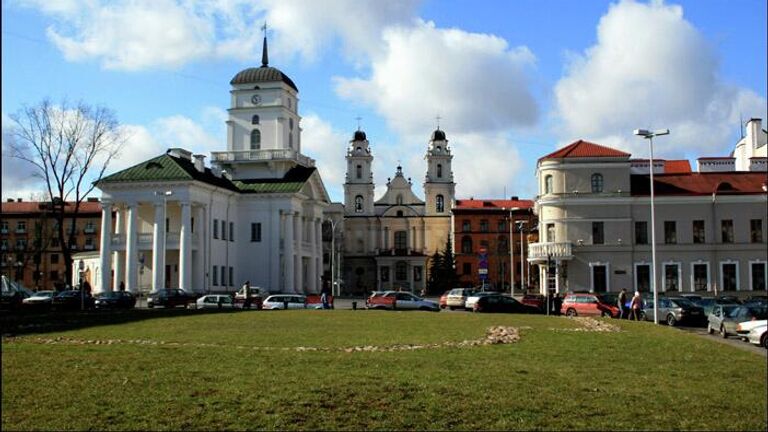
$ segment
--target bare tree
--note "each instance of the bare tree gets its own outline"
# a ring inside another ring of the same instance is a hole
[[[81,101],[73,106],[64,101],[58,106],[46,99],[35,106],[27,106],[10,116],[14,123],[8,132],[11,156],[30,163],[34,167],[32,175],[41,179],[52,204],[51,215],[57,223],[57,233],[66,269],[66,281],[72,280],[72,256],[69,246],[75,235],[75,224],[82,202],[93,190],[96,184],[102,177],[111,161],[119,152],[125,140],[113,111],[103,106],[92,107]],[[65,218],[71,218],[70,232],[65,232]]]

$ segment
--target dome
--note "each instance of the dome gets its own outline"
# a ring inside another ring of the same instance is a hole
[[[263,82],[268,82],[281,81],[293,89],[298,92],[298,88],[290,78],[277,68],[266,66],[247,68],[237,73],[230,82],[231,85],[246,84],[251,84]]]
[[[367,139],[364,131],[359,130],[354,132],[353,141],[364,141]]]
[[[433,132],[431,139],[433,141],[444,141],[446,140],[446,136],[444,132],[444,131],[438,129]]]

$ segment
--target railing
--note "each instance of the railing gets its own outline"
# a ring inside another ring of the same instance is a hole
[[[24,234],[26,233],[26,229],[24,228],[17,228],[15,231],[16,234]]]
[[[236,162],[259,161],[284,160],[291,160],[308,167],[314,167],[315,163],[314,159],[310,158],[290,149],[265,149],[261,150],[245,150],[231,151],[211,152],[211,160],[214,162]]]
[[[153,233],[140,232],[136,234],[137,236],[137,243],[142,246],[152,245],[153,241]],[[126,242],[126,234],[113,234],[111,240],[112,245],[117,246],[123,246]],[[166,233],[166,243],[169,245],[174,244],[178,244],[180,240],[180,233]],[[191,233],[191,243],[196,246],[199,242],[199,235],[196,233]]]
[[[551,242],[549,243],[530,243],[528,249],[528,259],[531,261],[545,261],[548,259],[572,259],[572,242]]]

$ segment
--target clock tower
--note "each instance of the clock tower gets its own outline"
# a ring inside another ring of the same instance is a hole
[[[365,132],[358,130],[354,134],[353,138],[350,142],[346,155],[347,167],[346,180],[344,185],[345,195],[345,214],[352,216],[369,216],[374,214],[373,200],[374,196],[374,185],[372,171],[372,164],[373,158]]]
[[[426,203],[426,215],[435,216],[443,216],[450,215],[450,211],[455,198],[455,185],[451,165],[453,157],[446,138],[445,132],[438,128],[432,134],[425,158],[427,162],[427,172],[425,177],[424,188]]]

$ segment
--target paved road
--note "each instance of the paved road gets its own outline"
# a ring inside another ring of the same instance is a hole
[[[695,327],[679,326],[678,329],[706,338],[714,340],[724,344],[761,355],[764,357],[768,357],[768,350],[764,348],[742,341],[739,337],[731,336],[726,339],[722,338],[718,333],[712,335],[708,335],[706,327]]]

